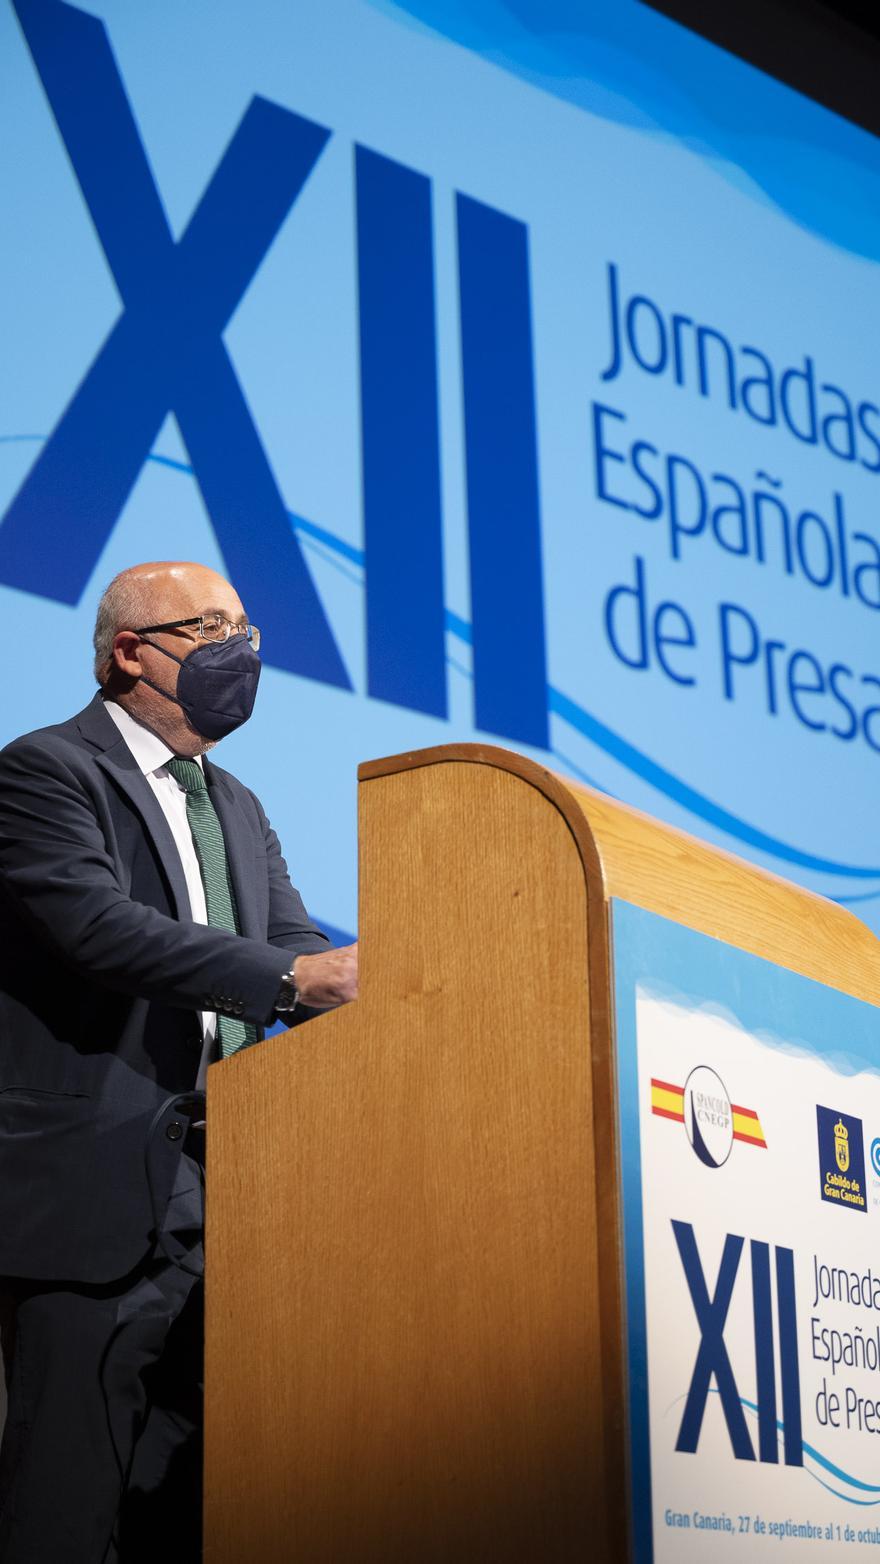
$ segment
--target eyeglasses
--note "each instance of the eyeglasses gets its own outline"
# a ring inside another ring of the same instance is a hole
[[[188,619],[138,628],[135,633],[141,635],[152,633],[167,632],[190,626],[198,626],[198,637],[209,642],[224,642],[233,634],[244,634],[255,652],[259,650],[261,639],[260,629],[251,624],[234,624],[218,613],[214,613]]]

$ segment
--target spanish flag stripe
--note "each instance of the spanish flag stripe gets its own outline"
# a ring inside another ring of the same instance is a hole
[[[651,1100],[653,1110],[663,1109],[681,1115],[683,1111],[683,1094],[679,1093],[654,1089]]]
[[[731,1108],[734,1115],[738,1115],[756,1120],[758,1119],[758,1114],[754,1111],[740,1105],[735,1104],[731,1104]]]
[[[652,1078],[651,1083],[652,1089],[659,1089],[659,1090],[673,1093],[680,1097],[683,1097],[683,1086],[676,1086],[658,1079]]]
[[[740,1110],[733,1108],[732,1112],[734,1131],[738,1131],[763,1138],[763,1130],[757,1114],[744,1115]]]
[[[733,1107],[733,1124],[734,1138],[766,1148],[766,1141],[761,1123],[756,1113]]]
[[[683,1112],[679,1111],[678,1112],[654,1105],[652,1110],[654,1115],[664,1117],[684,1124],[684,1117]]]

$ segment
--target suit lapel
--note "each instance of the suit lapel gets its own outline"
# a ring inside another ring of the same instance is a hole
[[[76,720],[83,737],[98,750],[95,761],[113,780],[139,814],[145,829],[153,841],[171,890],[179,919],[188,920],[191,916],[189,895],[179,854],[170,828],[155,795],[112,719],[105,711],[101,697],[97,696]],[[222,828],[231,878],[236,897],[240,931],[245,936],[258,939],[266,937],[255,884],[251,826],[222,773],[205,762],[205,771],[212,800]]]
[[[92,703],[77,719],[80,730],[87,741],[99,749],[94,760],[127,798],[141,818],[146,831],[153,841],[172,894],[178,918],[188,921],[191,916],[190,901],[180,857],[170,828],[156,797],[113,721],[104,710],[100,696],[96,696]]]
[[[205,767],[211,798],[220,821],[225,843],[230,875],[236,896],[240,933],[250,938],[265,938],[265,931],[261,926],[254,877],[254,864],[251,828],[231,789],[223,776],[209,763]]]

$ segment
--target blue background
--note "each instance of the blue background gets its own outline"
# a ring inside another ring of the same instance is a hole
[[[352,0],[150,1],[107,0],[82,10],[45,0],[0,3],[3,249],[0,259],[0,646],[5,671],[0,739],[70,714],[91,696],[90,634],[99,593],[117,570],[141,558],[192,557],[229,571],[264,635],[266,667],[255,717],[217,756],[262,795],[313,915],[340,932],[356,928],[355,768],[360,759],[452,740],[492,738],[849,903],[875,926],[880,915],[880,849],[873,823],[879,753],[860,736],[847,740],[805,726],[785,700],[768,712],[758,664],[737,674],[736,699],[725,699],[716,641],[717,603],[736,601],[768,637],[878,677],[876,610],[781,570],[777,550],[763,566],[695,537],[674,560],[662,525],[600,500],[590,409],[597,400],[626,414],[626,432],[752,486],[767,472],[792,508],[830,513],[832,492],[842,493],[851,530],[875,535],[879,476],[729,410],[723,400],[630,363],[608,383],[607,272],[613,261],[624,289],[762,349],[780,372],[805,360],[857,402],[880,398],[876,369],[880,162],[873,138],[636,3]],[[610,589],[631,579],[642,557],[652,606],[667,598],[686,606],[698,636],[687,685],[622,663],[608,643],[602,612]],[[58,432],[108,335],[118,357],[103,394],[83,412],[65,460]],[[215,210],[175,249],[231,143]],[[27,506],[36,460],[45,452],[51,483]]]

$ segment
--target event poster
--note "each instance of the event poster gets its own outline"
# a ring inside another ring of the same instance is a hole
[[[623,1189],[634,1549],[636,1564],[766,1558],[833,1560],[880,1548],[880,1010],[626,903],[615,902],[613,918],[617,1020],[619,1120]]]

